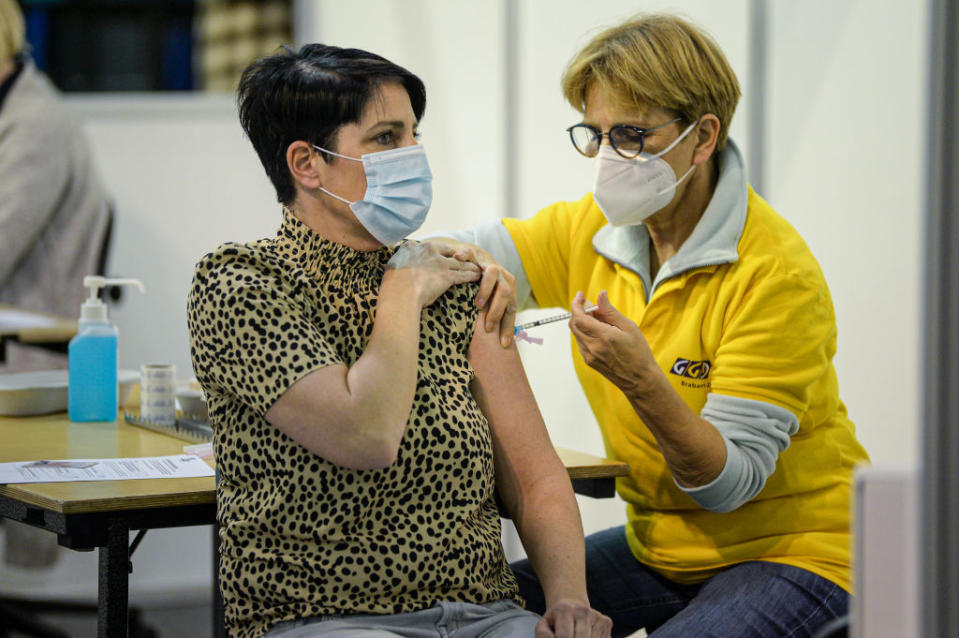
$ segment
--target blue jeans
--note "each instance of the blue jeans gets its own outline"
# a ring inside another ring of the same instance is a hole
[[[613,638],[626,636],[644,627],[651,638],[695,637],[702,638],[751,638],[810,637],[827,622],[848,612],[849,594],[839,586],[811,572],[793,566],[757,561],[734,565],[700,584],[686,585],[672,582],[637,561],[628,546],[623,525],[590,535],[586,539],[587,591],[592,607],[609,616],[613,622]],[[529,562],[525,559],[511,565],[517,577],[521,593],[531,611],[542,614],[545,606],[542,590]]]

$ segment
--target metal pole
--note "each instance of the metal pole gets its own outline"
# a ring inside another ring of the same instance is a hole
[[[293,47],[297,49],[305,44],[322,40],[317,31],[317,26],[320,22],[319,17],[321,10],[321,0],[293,0],[291,12]]]
[[[518,69],[519,27],[519,10],[517,0],[503,0],[504,26],[504,67],[503,71],[504,83],[504,102],[503,193],[504,191],[502,217],[515,217],[518,209],[517,194],[517,172],[518,168],[517,153],[519,73]]]
[[[920,604],[922,637],[959,637],[959,509],[959,134],[959,0],[931,0],[928,99],[925,264],[923,403],[921,422],[923,426],[921,477]]]
[[[768,200],[771,194],[766,191],[765,174],[766,155],[765,151],[766,121],[767,67],[768,48],[767,44],[768,16],[766,0],[750,0],[749,33],[749,62],[748,67],[749,87],[748,101],[750,108],[748,152],[749,156],[748,174],[750,183],[755,191]]]

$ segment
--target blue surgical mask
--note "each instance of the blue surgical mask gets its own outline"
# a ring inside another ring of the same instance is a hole
[[[314,145],[315,149],[349,160],[362,162],[368,186],[363,199],[352,202],[321,187],[321,191],[349,205],[356,218],[371,235],[386,246],[390,246],[405,238],[422,226],[432,202],[432,176],[423,146],[419,144],[363,155],[359,159],[339,154]]]

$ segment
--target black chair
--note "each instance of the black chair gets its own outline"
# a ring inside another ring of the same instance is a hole
[[[97,266],[95,274],[103,276],[109,276],[107,272],[107,263],[111,246],[115,214],[112,203],[108,210],[108,217],[97,261]],[[101,291],[101,298],[107,303],[120,301],[122,294],[122,287],[118,286],[106,286]]]

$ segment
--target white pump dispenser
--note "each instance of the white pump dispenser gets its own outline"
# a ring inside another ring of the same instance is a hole
[[[84,276],[83,285],[89,288],[89,296],[81,306],[80,322],[106,322],[108,318],[107,306],[99,297],[99,290],[108,285],[136,285],[141,293],[145,293],[145,288],[140,280],[129,278],[107,278],[100,276]]]
[[[117,327],[108,321],[107,305],[99,299],[99,290],[107,285],[135,285],[144,293],[143,283],[135,279],[115,279],[98,276],[85,276],[83,284],[90,289],[89,297],[83,302],[78,323],[78,333],[70,342],[68,350],[69,381],[68,386],[68,410],[71,421],[99,421],[116,419],[118,411],[118,391],[117,374],[118,368]]]

